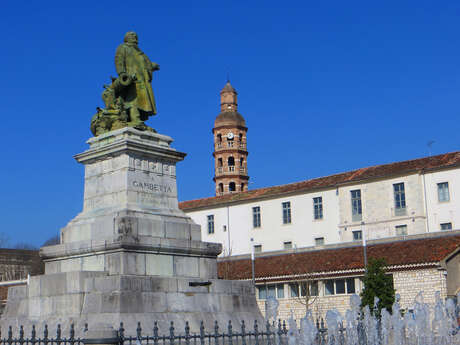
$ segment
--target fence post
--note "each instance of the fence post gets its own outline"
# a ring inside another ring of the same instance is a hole
[[[111,326],[106,324],[96,324],[93,329],[93,326],[87,331],[83,340],[83,345],[118,345],[120,342],[120,338],[118,335],[118,331]]]

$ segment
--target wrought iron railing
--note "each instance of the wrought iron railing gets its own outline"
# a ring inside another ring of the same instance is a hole
[[[158,328],[158,323],[154,322],[152,334],[144,335],[140,321],[134,335],[127,335],[122,322],[117,331],[119,345],[288,345],[288,331],[285,321],[280,320],[275,324],[266,323],[260,326],[256,319],[250,331],[244,321],[235,327],[230,320],[222,330],[216,320],[212,331],[206,331],[203,320],[200,324],[199,332],[191,332],[189,322],[185,323],[184,331],[178,333],[172,321],[168,330],[165,334]],[[23,326],[20,326],[18,336],[14,337],[12,327],[9,327],[6,337],[0,333],[0,345],[83,345],[93,343],[84,336],[88,330],[88,324],[85,325],[82,336],[77,338],[73,323],[70,327],[68,338],[63,335],[59,324],[53,337],[45,324],[42,335],[38,335],[35,326],[32,327],[30,337],[26,337]],[[316,344],[322,345],[327,343],[327,330],[324,326],[323,320],[316,322],[317,329]],[[342,334],[345,329],[341,327]],[[340,345],[340,340],[335,343]]]

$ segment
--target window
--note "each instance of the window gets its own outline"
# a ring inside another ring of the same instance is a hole
[[[284,298],[284,284],[271,284],[269,285],[257,286],[258,293],[259,299],[267,299],[268,297],[283,298]]]
[[[396,236],[406,236],[408,234],[407,231],[407,225],[399,225],[395,227]]]
[[[360,230],[356,230],[358,231],[352,231],[353,235],[353,240],[355,241],[362,240],[362,231]]]
[[[285,241],[287,242],[283,242],[283,245],[284,249],[292,249],[292,242],[290,241]]]
[[[214,232],[214,215],[208,215],[207,218],[208,230],[208,234],[213,234]]]
[[[441,202],[446,202],[450,201],[449,191],[448,182],[442,182],[444,183],[439,183],[437,184],[438,188],[438,201]]]
[[[219,193],[223,193],[224,191],[223,183],[219,183],[218,187],[219,189]]]
[[[258,206],[252,208],[253,216],[253,227],[256,228],[260,227],[261,226],[261,222],[260,207]]]
[[[327,280],[324,282],[325,288],[325,295],[346,294],[351,294],[355,293],[355,285],[354,278],[346,278],[348,279],[343,279]]]
[[[395,209],[395,216],[399,216],[407,214],[406,213],[406,207],[405,194],[404,183],[393,184],[394,193]]]
[[[291,207],[290,202],[284,202],[282,203],[283,219],[283,224],[287,224],[291,223]]]
[[[244,183],[241,183],[241,191],[244,191],[245,185]]]
[[[236,191],[236,187],[235,182],[230,182],[229,185],[229,191],[232,192]]]
[[[322,219],[323,217],[323,212],[322,197],[315,197],[317,198],[313,198],[314,214],[314,219]]]
[[[229,157],[228,160],[228,168],[230,172],[235,170],[235,162],[234,157]]]
[[[319,294],[318,281],[310,281],[306,282],[300,282],[291,283],[289,284],[290,292],[290,297],[305,297],[307,294],[307,287],[309,290],[309,296],[318,296]]]
[[[240,167],[243,167],[244,162],[244,158],[242,156],[240,159]]]
[[[440,224],[441,228],[441,230],[452,230],[452,223],[448,222],[450,223],[444,223]]]
[[[254,245],[254,251],[255,253],[259,253],[262,252],[262,245]]]
[[[315,244],[316,246],[323,245],[324,245],[324,237],[317,237],[319,238],[315,238]]]
[[[361,191],[359,190],[352,190],[351,192],[351,196],[352,216],[352,221],[361,221],[362,219],[362,208],[361,195]]]

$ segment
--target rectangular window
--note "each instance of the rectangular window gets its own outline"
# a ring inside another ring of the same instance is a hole
[[[291,207],[290,202],[284,202],[282,203],[283,219],[283,224],[287,224],[291,223]]]
[[[255,253],[259,253],[262,252],[262,245],[254,245],[254,251]]]
[[[440,224],[441,228],[441,230],[452,230],[452,223],[448,222],[450,223],[444,223]]]
[[[325,295],[344,294],[350,294],[355,293],[355,285],[354,278],[346,278],[348,279],[343,279],[327,280],[324,282],[325,288]]]
[[[292,242],[290,241],[286,241],[288,242],[283,242],[283,245],[284,249],[292,249]]]
[[[284,298],[284,284],[277,284],[277,288],[276,286],[277,292],[277,296],[278,300],[280,298]]]
[[[257,286],[258,293],[259,299],[266,299],[267,297],[267,291],[266,286]]]
[[[269,284],[271,285],[267,285],[257,286],[258,294],[258,298],[261,299],[267,299],[268,297],[283,298],[284,298],[284,284]]]
[[[324,237],[317,237],[319,238],[315,238],[315,244],[316,246],[323,245],[324,245]]]
[[[290,290],[290,296],[293,297],[299,297],[299,284],[297,283],[291,283],[289,284]]]
[[[362,208],[361,195],[361,191],[359,190],[354,190],[352,191],[351,192],[351,196],[352,216],[352,221],[361,221],[362,219]]]
[[[407,231],[407,225],[399,225],[395,227],[396,236],[406,236],[408,234]]]
[[[444,183],[439,183],[437,184],[438,190],[438,201],[441,202],[446,202],[450,201],[449,190],[448,182],[442,182]]]
[[[253,227],[256,228],[260,227],[261,226],[261,222],[260,207],[258,206],[252,208],[253,214]]]
[[[345,294],[346,289],[345,288],[345,280],[343,279],[336,279],[335,282],[336,294]]]
[[[333,295],[335,294],[334,285],[334,281],[332,280],[329,280],[325,281],[325,295]]]
[[[319,294],[318,281],[311,281],[310,284],[310,296],[319,296]]]
[[[313,198],[314,215],[314,219],[322,219],[323,217],[323,210],[322,197],[315,197],[317,198]]]
[[[407,214],[406,213],[406,207],[405,192],[404,183],[396,183],[398,184],[393,184],[394,192],[395,212],[395,216],[399,216]]]
[[[347,279],[346,280],[347,288],[347,292],[348,294],[352,294],[355,293],[355,279],[353,278],[349,278]]]
[[[301,296],[302,297],[306,297],[307,287],[309,288],[309,296],[318,296],[319,294],[318,281],[307,281],[309,282],[291,283],[289,284],[290,292],[290,297],[293,298]]]
[[[208,234],[213,234],[214,232],[214,215],[208,215],[207,218],[208,230]]]
[[[362,231],[360,230],[356,230],[358,231],[352,231],[353,235],[353,240],[355,241],[362,240]]]

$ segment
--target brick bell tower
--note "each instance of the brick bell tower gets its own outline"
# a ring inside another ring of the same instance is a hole
[[[237,92],[228,81],[220,93],[221,99],[221,111],[215,120],[214,127],[212,131],[214,136],[214,150],[213,154],[215,161],[215,174],[214,178],[216,194],[217,196],[240,192],[248,190],[247,155],[248,157],[247,144],[247,129],[245,121],[242,115],[237,112]]]

